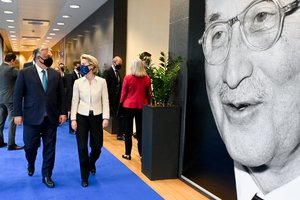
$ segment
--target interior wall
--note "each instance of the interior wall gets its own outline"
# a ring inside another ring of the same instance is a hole
[[[161,51],[168,52],[169,38],[170,0],[163,0],[165,1],[157,0],[128,0],[127,31],[127,58],[126,67],[127,65],[126,73],[129,74],[130,72],[130,64],[133,59],[138,57],[140,53],[146,51],[152,54],[152,59],[155,64],[158,64],[158,60]]]
[[[104,4],[88,18],[78,26],[65,37],[65,41],[60,41],[65,43],[64,56],[59,55],[58,56],[61,60],[65,59],[65,63],[69,68],[72,67],[74,60],[79,60],[81,54],[85,53],[90,54],[96,57],[99,62],[100,70],[103,71],[106,66],[111,65],[111,61],[113,56],[113,42],[114,20],[114,0],[109,0]],[[61,44],[56,44],[57,48],[60,49]]]

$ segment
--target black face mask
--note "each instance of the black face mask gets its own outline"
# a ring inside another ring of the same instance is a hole
[[[122,66],[123,65],[118,64],[120,65],[115,65],[115,69],[120,70]]]
[[[76,67],[76,69],[79,73],[80,71],[80,66]]]
[[[52,57],[48,57],[47,59],[42,59],[44,58],[40,57],[44,62],[42,63],[47,67],[51,67],[53,63],[53,61]]]

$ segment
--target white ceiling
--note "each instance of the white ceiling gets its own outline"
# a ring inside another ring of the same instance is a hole
[[[0,33],[3,37],[7,45],[12,48],[13,51],[31,51],[44,43],[49,46],[52,47],[100,7],[108,0],[12,0],[12,3],[6,3],[0,0]],[[80,8],[76,9],[69,8],[73,4],[80,5]],[[12,11],[14,14],[5,14],[4,11]],[[69,15],[71,18],[63,18],[63,15]],[[56,24],[60,22],[64,23],[63,26]],[[14,20],[14,22],[8,22],[5,20]],[[14,28],[10,28],[7,26],[14,26]],[[54,29],[59,29],[59,31],[52,30]],[[29,19],[29,24],[28,21],[23,19]]]

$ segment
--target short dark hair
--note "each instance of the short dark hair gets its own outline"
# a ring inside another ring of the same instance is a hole
[[[15,61],[17,56],[15,56],[17,55],[11,52],[10,52],[6,54],[4,61],[7,62],[11,62],[9,61],[14,60]]]
[[[35,48],[32,53],[33,54],[33,58],[35,58],[37,53],[39,50],[39,48]]]
[[[77,66],[75,65],[80,64],[82,63],[78,60],[76,60],[73,62],[73,66]]]

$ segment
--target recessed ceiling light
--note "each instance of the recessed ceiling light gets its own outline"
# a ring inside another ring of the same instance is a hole
[[[17,38],[12,38],[11,40],[15,41],[16,39]]]
[[[8,31],[11,33],[15,33],[17,32],[10,30],[12,31]]]
[[[4,13],[7,14],[13,14],[14,12],[13,11],[5,10]]]
[[[73,4],[68,7],[72,8],[76,9],[81,7],[80,6],[75,4]]]
[[[10,37],[15,38],[17,36],[15,35],[10,35]]]
[[[52,37],[48,37],[45,39],[52,39]]]
[[[65,24],[62,22],[58,22],[57,25],[62,26]]]
[[[61,17],[66,18],[70,18],[72,16],[68,15],[64,15]]]
[[[54,33],[49,33],[49,35],[53,36],[57,34]]]
[[[14,22],[14,20],[12,19],[7,19],[6,22]]]
[[[46,40],[44,41],[48,43],[49,41],[50,40]]]
[[[1,2],[8,3],[12,3],[12,0],[1,0]]]
[[[15,28],[15,26],[8,26],[8,28]]]
[[[61,29],[55,28],[51,30],[55,31],[59,31]]]

